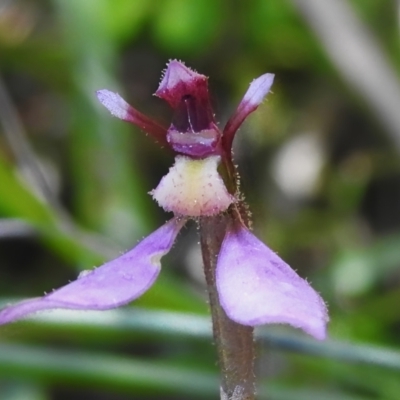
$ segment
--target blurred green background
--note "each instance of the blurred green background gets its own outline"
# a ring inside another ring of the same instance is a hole
[[[249,118],[235,139],[235,156],[242,178],[242,187],[252,211],[255,232],[320,291],[330,308],[329,340],[320,344],[287,327],[260,328],[257,363],[261,399],[400,399],[400,97],[399,0],[234,0],[0,0],[0,304],[19,298],[39,295],[74,279],[80,271],[98,265],[130,247],[169,217],[147,196],[172,164],[173,158],[134,127],[111,117],[98,103],[93,92],[103,87],[120,93],[134,106],[168,126],[172,111],[153,95],[167,61],[177,58],[208,77],[217,120],[224,125],[252,79],[268,71],[277,74],[272,91],[260,109]],[[164,258],[162,274],[154,287],[130,307],[105,313],[76,313],[54,312],[0,328],[0,400],[127,399],[218,399],[218,372],[209,328],[207,304],[195,224],[184,230],[171,254]]]

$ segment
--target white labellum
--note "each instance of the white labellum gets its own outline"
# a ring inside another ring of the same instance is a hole
[[[183,156],[177,156],[175,160],[175,164],[171,167],[167,175],[163,177],[157,188],[151,192],[154,199],[167,211],[171,211],[178,215],[195,217],[215,215],[227,209],[235,199],[227,190],[223,181],[217,170],[220,160],[220,156],[211,156],[204,159],[196,160]]]

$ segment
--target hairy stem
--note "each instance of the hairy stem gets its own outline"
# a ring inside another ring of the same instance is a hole
[[[222,308],[219,301],[216,285],[215,275],[217,259],[231,217],[227,214],[213,217],[203,217],[200,221],[201,246],[206,279],[208,288],[213,325],[213,334],[218,354],[219,364],[222,376],[221,391],[221,399],[226,400],[255,400],[254,349],[253,328],[241,325],[229,319]]]

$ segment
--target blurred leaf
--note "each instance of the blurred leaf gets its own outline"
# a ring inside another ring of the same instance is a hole
[[[70,232],[63,232],[56,217],[46,204],[37,198],[27,187],[13,170],[11,166],[6,164],[0,157],[0,197],[0,211],[8,217],[16,217],[24,220],[32,224],[43,236],[47,244],[55,250],[66,259],[77,263],[82,262],[97,263],[104,258],[90,249],[86,248],[84,244],[80,242],[79,236],[74,235]]]
[[[63,351],[47,348],[32,347],[8,343],[0,345],[0,373],[3,378],[7,377],[34,380],[45,383],[71,384],[75,387],[79,386],[94,387],[98,389],[129,393],[177,393],[189,395],[193,398],[198,398],[206,395],[211,396],[218,391],[218,377],[212,374],[197,370],[189,370],[164,364],[154,360],[150,361],[135,360],[130,358],[105,354],[70,351]]]
[[[93,3],[92,1],[93,10],[96,14],[96,17],[99,23],[103,25],[102,29],[103,29],[107,36],[116,41],[126,40],[134,38],[148,13],[152,5],[152,1],[146,0],[118,0],[118,2],[111,0],[97,0]],[[89,5],[90,1],[85,1],[85,5]]]
[[[318,363],[314,360],[310,358],[306,359],[303,357],[293,356],[291,357],[298,365],[313,371],[313,379],[319,379],[325,376],[329,377],[331,381],[346,387],[352,388],[352,392],[364,394],[366,399],[378,399],[397,400],[400,387],[400,382],[398,379],[398,371],[382,371],[375,367],[367,365],[362,366],[346,365],[328,359],[323,363]]]
[[[337,255],[333,263],[331,268],[333,275],[333,283],[339,293],[350,295],[358,295],[365,292],[370,289],[391,272],[400,267],[400,237],[397,233],[375,241],[364,248],[354,249],[343,249]]]
[[[204,0],[200,1],[192,0],[166,0],[157,3],[157,7],[154,11],[154,34],[158,43],[168,51],[171,52],[171,57],[180,52],[188,54],[201,52],[208,46],[212,46],[224,22],[223,17],[223,8],[220,0]]]
[[[207,341],[212,338],[211,320],[209,316],[148,309],[136,307],[104,311],[90,311],[84,312],[69,310],[55,310],[50,313],[43,313],[27,318],[25,322],[16,324],[1,328],[3,337],[13,336],[22,326],[28,330],[33,328],[52,331],[63,330],[67,332],[88,330],[87,335],[88,340],[95,335],[105,333],[129,337],[136,337],[136,335],[145,335],[153,341],[168,339],[174,341],[186,339]],[[396,350],[389,347],[347,342],[328,339],[322,342],[309,338],[302,334],[293,332],[293,328],[285,327],[270,326],[257,329],[256,335],[257,339],[265,348],[269,347],[321,358],[332,361],[337,360],[347,364],[359,364],[400,371],[400,349]],[[2,299],[0,306],[6,302]]]
[[[0,391],[2,400],[44,400],[49,399],[46,392],[47,392],[43,387],[33,383],[30,383],[18,380],[3,383],[0,379]]]
[[[96,90],[107,87],[113,90],[118,90],[111,73],[117,49],[113,38],[107,35],[103,28],[102,21],[97,15],[97,1],[80,2],[76,0],[64,1],[54,0],[59,10],[59,17],[63,25],[67,50],[72,63],[70,72],[75,85],[69,93],[70,106],[73,113],[73,122],[70,128],[71,133],[70,148],[74,180],[74,195],[79,217],[92,228],[100,230],[120,243],[127,245],[140,236],[152,217],[146,208],[145,194],[140,173],[132,168],[132,160],[131,148],[134,138],[130,133],[127,125],[113,118],[98,102],[95,95]],[[100,14],[105,11],[100,6]],[[103,6],[108,3],[102,2]]]
[[[206,313],[208,308],[206,300],[195,294],[191,288],[185,285],[183,281],[180,281],[172,275],[168,274],[166,270],[162,272],[155,283],[150,290],[145,293],[135,302],[135,305],[142,306],[180,311]]]
[[[14,377],[32,379],[45,383],[55,383],[80,387],[88,387],[121,393],[150,394],[172,393],[190,396],[190,398],[217,398],[219,391],[219,380],[216,375],[202,370],[168,365],[155,360],[150,362],[118,356],[111,356],[107,354],[72,351],[67,352],[54,349],[11,344],[0,344],[0,372],[3,377]],[[331,400],[360,400],[364,398],[343,394],[337,394],[309,389],[303,386],[299,389],[288,389],[270,382],[268,387],[263,386],[258,390],[260,400],[266,399],[267,392],[270,400],[303,400],[322,399]]]
[[[248,16],[248,22],[246,26],[246,32],[250,41],[256,44],[258,51],[268,54],[269,64],[282,66],[286,68],[293,69],[305,64],[311,61],[315,61],[314,57],[317,49],[313,39],[298,17],[289,1],[271,1],[257,0],[252,2],[248,8],[247,6],[244,14]]]
[[[23,218],[37,226],[44,226],[53,224],[54,220],[52,215],[45,204],[36,198],[25,186],[22,182],[22,178],[17,176],[16,172],[12,170],[11,166],[6,164],[4,160],[0,157],[0,209],[8,216]]]

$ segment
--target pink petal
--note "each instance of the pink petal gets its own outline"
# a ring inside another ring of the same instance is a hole
[[[167,130],[151,119],[138,111],[131,106],[117,93],[105,89],[96,91],[98,100],[110,111],[112,115],[127,122],[129,122],[137,126],[144,131],[155,138],[159,142],[162,144],[166,144],[166,134]]]
[[[223,132],[224,148],[227,149],[231,148],[234,136],[236,132],[250,113],[256,110],[270,90],[274,79],[274,74],[267,73],[252,81],[247,91],[235,112],[228,121]]]
[[[225,238],[219,255],[216,274],[217,287],[221,304],[228,316],[233,320],[241,324],[253,326],[270,323],[285,323],[301,329],[320,340],[324,339],[326,334],[326,326],[328,319],[327,310],[324,302],[306,281],[300,277],[279,257],[244,227],[236,231],[228,232]]]
[[[189,84],[198,79],[202,80],[206,80],[205,76],[200,74],[185,66],[183,63],[176,60],[171,60],[168,64],[156,94],[161,95],[165,91],[175,90],[173,89],[181,83],[185,83]]]
[[[45,310],[57,308],[85,310],[103,310],[117,307],[128,303],[143,294],[154,282],[160,271],[160,260],[162,256],[169,252],[179,231],[183,225],[184,220],[172,219],[140,242],[136,247],[119,257],[93,270],[82,273],[78,279],[63,287],[51,293],[40,298],[35,298],[23,301],[5,308],[0,313],[0,324],[8,323],[40,310]]]
[[[192,70],[184,65],[183,63],[176,60],[172,60],[168,64],[163,77],[155,95],[165,100],[175,109],[182,101],[183,97],[192,96],[199,99],[199,103],[204,103],[207,108],[208,106],[208,96],[207,77]]]

